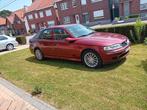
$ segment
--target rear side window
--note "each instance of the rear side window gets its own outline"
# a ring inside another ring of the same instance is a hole
[[[69,37],[69,33],[68,35],[64,29],[54,29],[54,39],[57,40],[63,40],[68,37]]]
[[[46,29],[41,32],[43,33],[41,33],[39,38],[42,39],[52,39],[52,30],[50,29]]]
[[[0,36],[0,41],[5,40],[9,39],[5,37],[3,37],[5,36]]]

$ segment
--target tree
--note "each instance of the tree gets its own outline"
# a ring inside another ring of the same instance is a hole
[[[9,16],[12,12],[8,10],[2,10],[4,11],[0,11],[0,17],[1,17],[5,18]]]

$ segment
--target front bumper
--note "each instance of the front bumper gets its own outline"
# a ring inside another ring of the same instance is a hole
[[[103,63],[103,64],[107,64],[113,62],[118,61],[124,58],[128,55],[130,50],[130,46],[128,46],[123,48],[122,48],[118,50],[111,52],[107,52],[107,53],[103,51],[105,53],[100,57],[102,57]]]

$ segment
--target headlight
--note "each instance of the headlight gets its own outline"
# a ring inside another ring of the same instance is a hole
[[[115,44],[110,46],[104,47],[105,52],[106,51],[109,51],[121,48],[123,46],[120,44]]]

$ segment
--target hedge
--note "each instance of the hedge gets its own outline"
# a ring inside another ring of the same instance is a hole
[[[110,27],[111,26],[107,27],[99,28],[95,28],[96,31],[101,32],[103,32],[116,33],[121,34],[127,36],[130,40],[130,41],[134,42],[133,38],[134,39],[137,39],[136,32],[135,34],[134,24],[129,24],[131,25],[126,24],[128,25],[114,25],[113,27],[113,25]],[[145,40],[144,39],[147,35],[147,24],[145,24],[145,30],[146,31],[142,32],[141,41]]]
[[[17,42],[22,45],[26,44],[26,37],[24,36],[17,36],[16,39]]]

